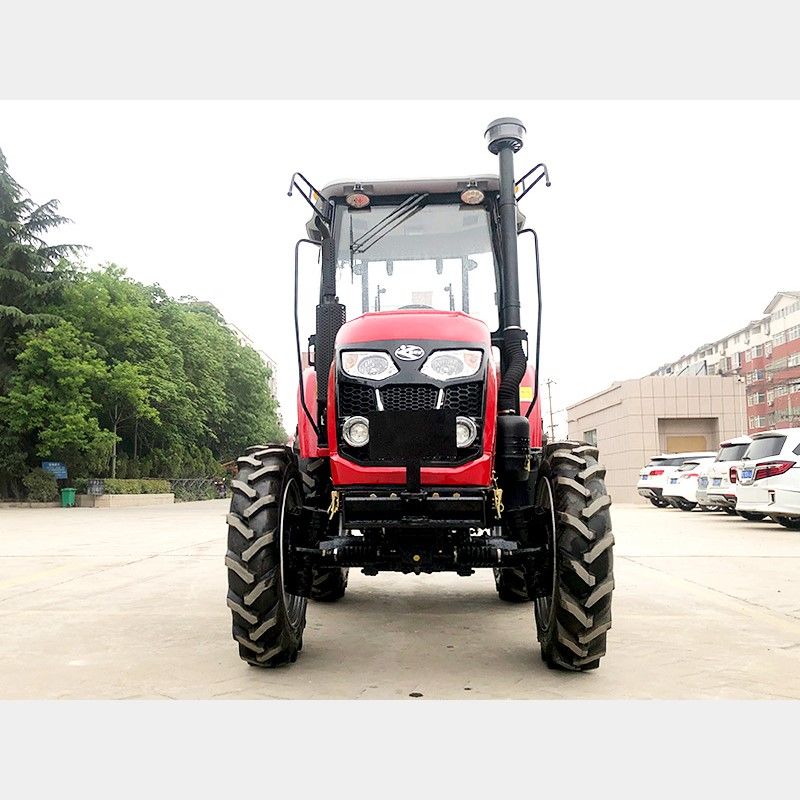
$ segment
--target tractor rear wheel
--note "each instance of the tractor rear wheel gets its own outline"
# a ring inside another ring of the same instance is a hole
[[[494,568],[495,585],[500,599],[506,602],[513,603],[521,603],[531,601],[527,589],[525,573],[521,570],[509,568]]]
[[[298,443],[299,435],[296,430],[293,450],[297,458],[303,484],[303,489],[307,504],[320,508],[326,507],[330,497],[330,481],[329,462],[322,458],[306,459],[300,456]],[[344,596],[348,581],[349,568],[314,568],[312,571],[311,598],[320,602],[335,602]]]
[[[306,599],[285,592],[284,583],[289,541],[298,523],[303,502],[302,481],[293,453],[283,446],[267,445],[253,449],[238,460],[239,471],[232,485],[233,494],[228,518],[228,546],[225,561],[228,571],[228,589],[227,602],[233,617],[232,637],[238,642],[240,658],[255,666],[272,667],[295,661],[301,646],[306,617]]]
[[[611,502],[604,483],[605,470],[597,462],[598,450],[585,443],[569,441],[547,444],[536,489],[536,505],[540,509],[547,529],[551,572],[551,588],[548,596],[536,598],[534,604],[537,632],[543,659],[550,668],[580,671],[595,669],[606,650],[606,635],[611,626],[611,596],[614,589],[611,522],[609,508]]]

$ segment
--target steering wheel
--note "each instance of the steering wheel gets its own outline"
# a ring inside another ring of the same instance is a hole
[[[435,310],[431,306],[420,304],[410,304],[399,307],[399,310],[414,309],[422,309]]]

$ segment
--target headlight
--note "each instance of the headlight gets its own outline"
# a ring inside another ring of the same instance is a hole
[[[347,375],[374,380],[382,380],[395,374],[399,371],[387,353],[376,351],[345,351],[342,355],[342,369]]]
[[[361,447],[365,445],[369,442],[369,422],[364,416],[355,416],[345,419],[343,426],[343,437],[346,443],[353,447]]]
[[[477,373],[480,368],[482,359],[482,351],[476,350],[460,349],[462,350],[444,350],[434,351],[426,360],[421,369],[422,374],[432,378],[444,381],[459,378],[468,377]]]
[[[477,434],[477,428],[475,423],[470,417],[458,416],[456,419],[456,443],[458,448],[464,448],[469,446],[475,441]]]

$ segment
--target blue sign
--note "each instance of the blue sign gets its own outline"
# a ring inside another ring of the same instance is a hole
[[[52,474],[56,479],[68,479],[66,463],[60,462],[43,461],[41,464],[42,469]]]

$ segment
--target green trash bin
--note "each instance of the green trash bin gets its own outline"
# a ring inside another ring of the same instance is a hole
[[[63,488],[60,490],[61,500],[61,508],[73,507],[75,506],[76,488]]]

